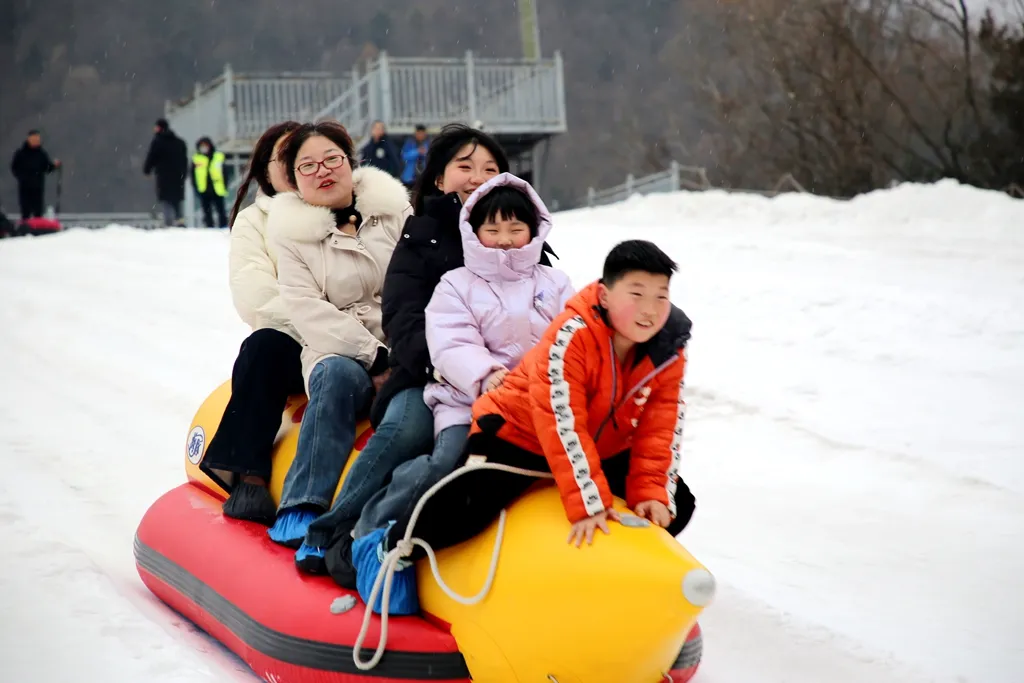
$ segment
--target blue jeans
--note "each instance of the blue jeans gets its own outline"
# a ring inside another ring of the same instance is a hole
[[[419,387],[401,390],[389,402],[382,420],[353,464],[339,494],[330,511],[316,519],[309,527],[304,543],[312,547],[325,547],[336,528],[343,524],[356,522],[365,503],[379,490],[384,487],[387,478],[397,466],[432,447],[433,439],[433,415],[423,400],[423,389]]]
[[[303,505],[327,509],[330,505],[341,474],[354,446],[357,418],[367,412],[375,390],[370,377],[362,365],[347,357],[331,356],[320,361],[312,369],[308,383],[309,401],[302,419],[295,458],[285,478],[279,511]]]
[[[461,457],[470,429],[470,425],[454,425],[441,431],[434,445],[433,452],[421,455],[398,466],[392,474],[392,478],[387,487],[376,492],[365,505],[355,529],[355,538],[366,535],[379,528],[385,528],[390,520],[408,520],[422,495],[432,486],[455,469]]]

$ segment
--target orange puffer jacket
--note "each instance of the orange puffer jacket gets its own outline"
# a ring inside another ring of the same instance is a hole
[[[504,420],[497,437],[531,453],[543,454],[552,470],[570,521],[574,523],[611,507],[612,495],[601,467],[601,460],[629,450],[631,454],[626,486],[626,503],[632,508],[643,501],[660,500],[675,516],[674,495],[678,479],[685,408],[683,397],[686,344],[690,336],[691,321],[675,306],[665,326],[650,341],[636,347],[627,366],[617,359],[612,348],[613,333],[598,303],[598,282],[594,282],[577,294],[498,389],[482,395],[473,406],[473,433],[480,432],[479,419],[499,414]]]

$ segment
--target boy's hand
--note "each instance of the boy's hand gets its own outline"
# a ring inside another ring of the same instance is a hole
[[[585,538],[588,545],[592,545],[595,531],[598,527],[606,534],[610,534],[610,530],[607,524],[608,520],[619,521],[619,513],[612,509],[608,509],[573,524],[567,542],[571,544],[575,540],[576,547],[580,547],[582,542]]]
[[[657,500],[650,500],[639,503],[635,508],[635,512],[638,517],[644,518],[663,528],[667,527],[671,521],[671,515],[666,505]]]
[[[509,372],[507,368],[500,368],[490,375],[486,381],[484,387],[484,393],[489,392],[499,387],[508,373]]]

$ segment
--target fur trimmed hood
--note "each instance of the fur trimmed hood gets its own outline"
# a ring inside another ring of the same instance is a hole
[[[333,213],[329,208],[309,205],[295,192],[278,193],[271,201],[268,213],[268,233],[274,237],[309,243],[321,242],[337,230]],[[353,193],[355,197],[355,207],[365,222],[375,217],[384,220],[390,215],[402,221],[405,214],[411,211],[408,193],[404,185],[391,175],[373,167],[356,168],[352,173]]]

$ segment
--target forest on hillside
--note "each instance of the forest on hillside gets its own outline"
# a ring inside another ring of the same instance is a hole
[[[543,54],[561,50],[565,62],[569,132],[554,141],[547,169],[548,195],[569,206],[592,186],[619,184],[626,174],[661,170],[670,160],[705,167],[713,184],[768,189],[787,173],[809,190],[845,196],[898,181],[950,176],[991,188],[1021,182],[1024,141],[1024,6],[1020,1],[989,21],[960,0],[549,0],[537,2]],[[46,148],[65,163],[63,211],[148,211],[154,202],[152,183],[140,173],[155,119],[163,113],[164,100],[186,96],[195,84],[217,76],[229,62],[236,71],[346,70],[382,48],[397,56],[461,56],[467,49],[485,57],[519,56],[521,50],[515,0],[380,0],[374,3],[326,0],[285,3],[274,0],[181,0],[170,5],[111,0],[13,0],[0,4],[0,153],[11,155],[29,128],[41,128]],[[14,180],[7,171],[0,178],[0,201],[8,212],[16,209]]]

